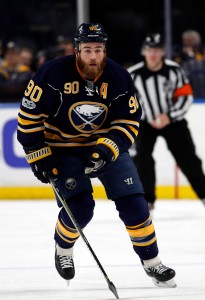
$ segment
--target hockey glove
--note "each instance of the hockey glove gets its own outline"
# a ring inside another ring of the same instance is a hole
[[[32,170],[37,179],[44,183],[48,183],[49,182],[49,178],[47,177],[55,177],[58,173],[58,172],[54,165],[54,162],[51,150],[51,148],[45,144],[40,144],[33,147],[24,147],[24,151],[26,152],[26,158],[28,163],[29,163]]]
[[[93,148],[91,153],[89,157],[89,163],[87,167],[85,169],[85,175],[86,175],[90,178],[98,177],[98,176],[103,174],[107,171],[110,166],[112,162],[116,160],[119,154],[119,150],[117,145],[111,140],[107,138],[99,138],[97,141],[96,146]]]

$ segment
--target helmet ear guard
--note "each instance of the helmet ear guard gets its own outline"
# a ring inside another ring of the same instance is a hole
[[[74,37],[76,52],[78,52],[80,51],[79,47],[80,43],[92,43],[90,42],[97,43],[104,43],[106,44],[108,37],[103,27],[100,23],[82,23],[78,28],[76,33]]]

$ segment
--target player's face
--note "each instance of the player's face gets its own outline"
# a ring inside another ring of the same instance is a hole
[[[94,79],[101,73],[105,66],[106,53],[105,50],[105,44],[103,43],[81,43],[80,46],[80,50],[77,55],[77,62],[79,67],[85,78],[93,80]]]
[[[155,71],[159,70],[162,66],[163,62],[164,50],[161,48],[144,48],[143,50],[143,54],[145,58],[147,67],[151,70],[154,71]]]

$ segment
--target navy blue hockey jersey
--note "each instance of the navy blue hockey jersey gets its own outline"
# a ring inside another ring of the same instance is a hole
[[[88,146],[94,146],[99,137],[107,137],[111,139],[118,145],[120,152],[127,151],[134,141],[138,133],[138,129],[141,116],[141,108],[136,98],[135,89],[131,76],[125,69],[110,59],[107,59],[106,66],[103,72],[93,81],[86,80],[82,75],[76,63],[75,56],[69,56],[50,61],[44,64],[36,73],[28,85],[21,103],[18,119],[18,139],[21,144],[26,147],[34,146],[39,143],[45,141],[49,146],[54,147],[70,149]]]

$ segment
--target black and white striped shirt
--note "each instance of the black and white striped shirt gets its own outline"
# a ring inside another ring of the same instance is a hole
[[[184,116],[188,110],[193,100],[193,96],[192,89],[186,76],[183,70],[180,65],[171,60],[165,59],[162,69],[154,72],[149,70],[146,66],[145,62],[143,61],[129,68],[128,71],[132,76],[143,111],[142,120],[146,120],[147,122],[151,122],[160,114],[168,114],[172,122],[183,119]]]

